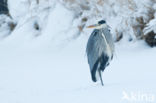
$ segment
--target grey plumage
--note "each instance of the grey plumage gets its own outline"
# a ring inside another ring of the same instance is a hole
[[[114,45],[113,41],[112,36],[109,29],[105,26],[101,26],[100,28],[94,30],[90,36],[88,41],[86,50],[88,59],[88,61],[90,68],[92,80],[95,82],[98,80],[98,76],[101,80],[102,86],[103,84],[102,78],[101,76],[101,72],[104,71],[105,67],[108,65],[109,65],[110,60],[113,58],[114,49]],[[101,25],[100,23],[99,26]]]

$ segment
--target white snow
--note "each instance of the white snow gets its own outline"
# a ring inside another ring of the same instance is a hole
[[[56,102],[57,103],[71,103],[75,102],[77,103],[88,102],[93,103],[97,102],[101,103],[105,102],[112,103],[117,102],[124,103],[128,100],[122,100],[123,93],[121,92],[125,91],[129,93],[134,92],[150,93],[156,96],[156,87],[155,62],[156,54],[155,56],[156,48],[152,49],[144,46],[139,46],[145,43],[137,43],[126,45],[126,46],[118,44],[117,43],[118,47],[116,47],[116,54],[114,58],[109,67],[108,66],[103,74],[103,78],[105,86],[103,88],[100,83],[95,84],[91,81],[89,68],[85,54],[85,49],[87,37],[83,36],[77,40],[71,43],[64,48],[60,48],[56,46],[50,47],[50,43],[46,48],[42,46],[34,48],[30,46],[22,46],[12,47],[4,44],[0,46],[0,103],[44,103],[42,102],[50,103]]]
[[[48,5],[43,7],[41,6],[37,7],[33,5],[31,5],[33,9],[29,10],[23,8],[20,12],[15,12],[14,9],[19,10],[24,4],[28,6],[26,0],[21,0],[23,4],[22,5],[20,1],[16,3],[11,0],[8,1],[11,2],[10,8],[14,8],[11,13],[17,22],[17,26],[13,32],[7,38],[0,40],[0,103],[156,103],[156,76],[155,74],[156,70],[155,63],[156,53],[156,48],[152,48],[148,47],[146,43],[142,41],[136,41],[128,42],[123,39],[119,42],[115,44],[115,55],[113,60],[103,73],[104,87],[101,86],[100,82],[94,84],[91,80],[90,72],[85,51],[87,41],[89,36],[92,31],[85,29],[84,35],[82,35],[78,38],[74,40],[71,40],[72,36],[78,31],[74,24],[78,22],[74,18],[73,12],[67,9],[60,3],[52,2],[53,6],[45,10],[45,8],[49,7]],[[37,21],[42,29],[38,31],[34,29],[34,24]],[[112,24],[112,20],[107,22],[113,26],[119,23]],[[90,20],[88,24],[94,22]],[[127,96],[125,99],[125,95]]]

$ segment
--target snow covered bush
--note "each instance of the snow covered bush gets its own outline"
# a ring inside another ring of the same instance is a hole
[[[147,23],[146,27],[144,29],[144,33],[145,37],[144,35],[145,40],[151,47],[156,46],[156,5],[154,2],[153,7],[153,18],[148,22],[150,23]]]
[[[6,15],[2,15],[1,13],[0,18],[0,39],[1,39],[7,36],[13,31],[15,27],[15,23],[10,19],[11,18]]]
[[[62,0],[62,1],[69,9],[72,8],[72,10],[76,13],[76,17],[78,17],[82,19],[85,17],[88,21],[92,23],[99,19],[105,19],[112,28],[112,32],[114,35],[116,41],[118,41],[123,37],[131,41],[132,40],[140,39],[142,38],[144,34],[143,29],[144,29],[146,25],[153,17],[155,12],[153,6],[155,3],[155,1],[153,0],[110,0],[91,0],[93,1],[85,0]]]
[[[10,13],[13,18],[14,21],[17,22],[17,28],[21,27],[26,24],[31,22],[32,27],[36,32],[32,35],[36,36],[43,35],[49,22],[48,19],[51,19],[51,14],[55,13],[53,17],[58,14],[61,16],[61,14],[63,14],[68,17],[63,18],[64,17],[55,16],[58,17],[63,21],[66,21],[67,18],[72,19],[65,23],[70,23],[67,28],[62,31],[62,35],[63,37],[63,32],[68,31],[69,32],[64,34],[68,34],[67,39],[76,38],[82,34],[86,34],[89,36],[90,34],[87,29],[85,29],[86,25],[94,24],[95,23],[99,20],[101,19],[105,19],[110,27],[115,41],[121,41],[119,40],[130,41],[135,41],[141,39],[145,39],[145,34],[152,31],[156,32],[156,21],[155,17],[156,13],[156,1],[154,0],[18,0],[12,1],[14,0],[10,0],[8,1]],[[55,24],[55,28],[57,27],[58,31],[60,31],[61,25],[64,25],[64,23],[60,24],[61,23],[53,23],[58,20],[56,19],[57,20],[52,20],[51,24]],[[70,12],[71,16],[67,16],[67,15],[63,10]],[[58,4],[62,6],[59,6],[60,10],[56,9]]]

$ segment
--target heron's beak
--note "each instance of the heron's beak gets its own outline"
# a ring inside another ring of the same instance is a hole
[[[94,25],[87,26],[87,28],[97,28],[95,27],[100,26],[96,24]]]

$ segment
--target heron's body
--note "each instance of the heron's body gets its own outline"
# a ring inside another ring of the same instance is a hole
[[[87,53],[88,61],[90,68],[92,80],[95,82],[100,78],[102,83],[102,79],[101,75],[102,71],[104,71],[105,68],[108,64],[109,66],[109,63],[113,57],[114,50],[114,46],[112,36],[110,33],[110,30],[106,27],[104,26],[100,28],[94,30],[89,38],[87,45],[86,51]]]

